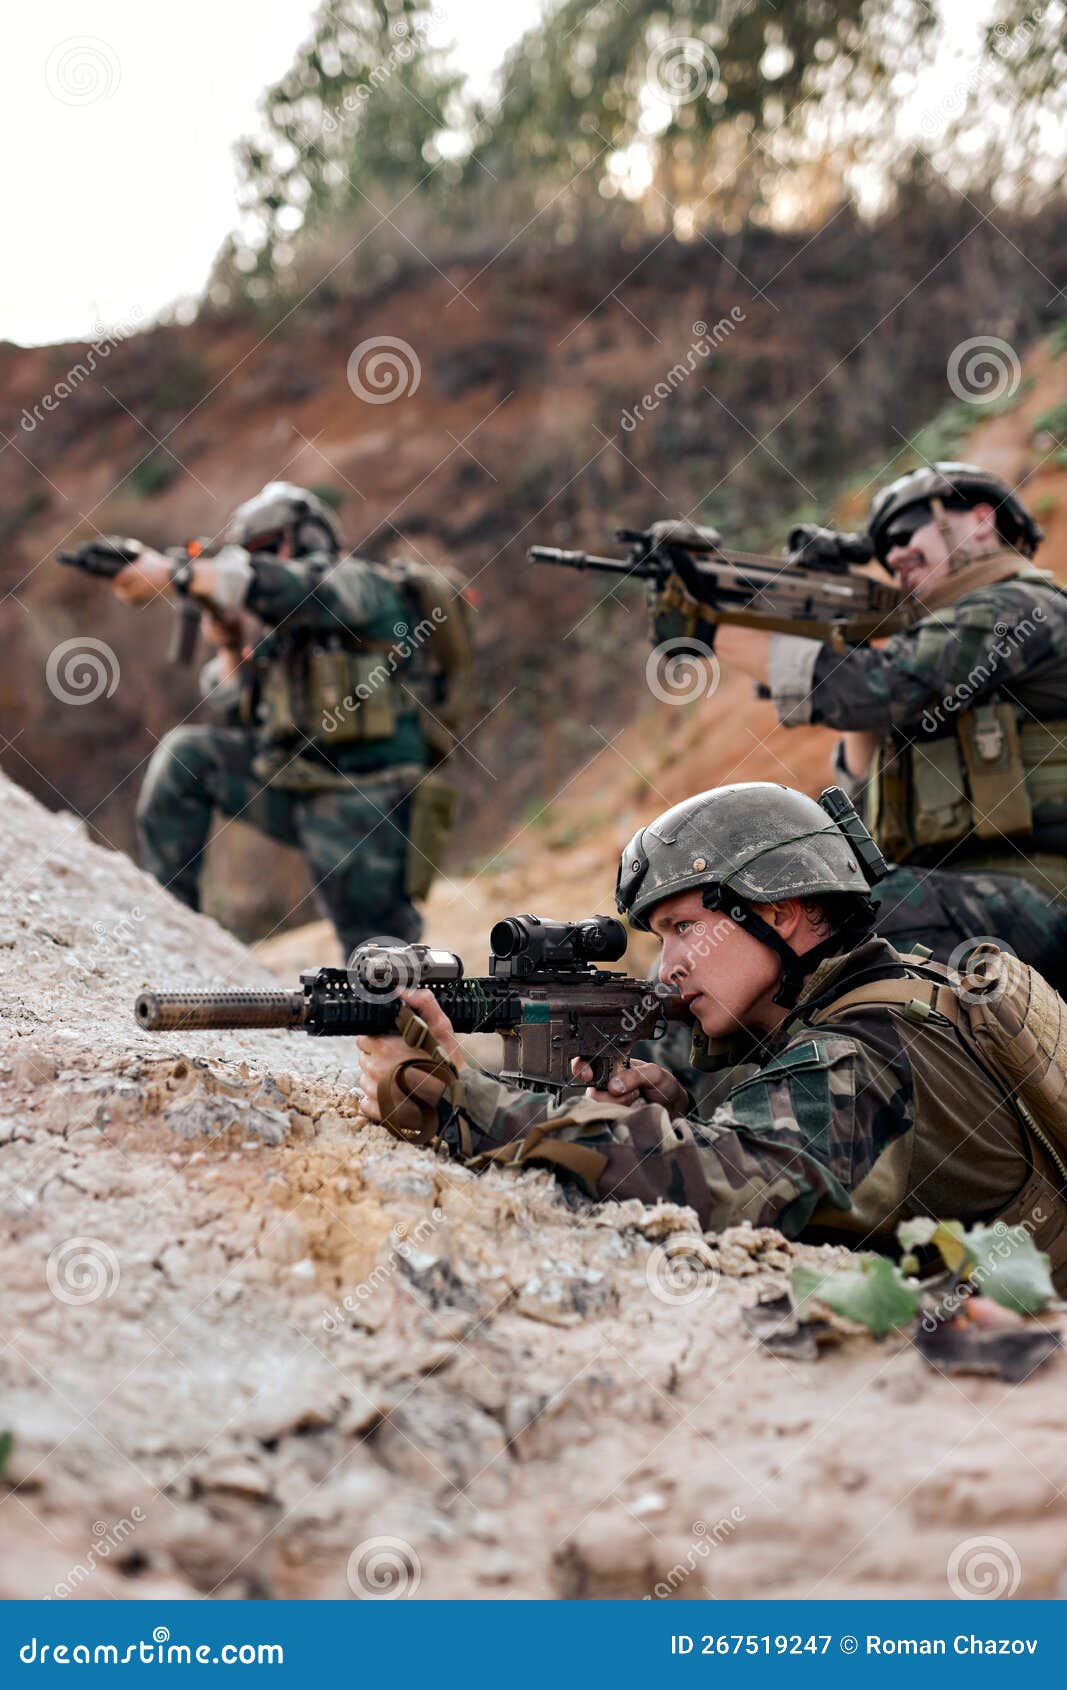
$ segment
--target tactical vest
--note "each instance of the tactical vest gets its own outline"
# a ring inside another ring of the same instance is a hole
[[[329,631],[292,623],[260,642],[249,668],[242,706],[243,719],[256,730],[266,751],[307,744],[327,751],[388,740],[395,734],[399,715],[418,713],[435,762],[452,750],[468,704],[472,653],[469,605],[451,572],[416,563],[366,564],[398,591],[406,607],[408,620],[398,624],[393,640],[372,639],[340,627]]]
[[[1061,1296],[1067,1289],[1067,1005],[1035,970],[989,942],[977,947],[969,963],[969,974],[950,983],[949,971],[917,954],[900,958],[910,977],[874,978],[845,990],[802,1016],[809,1025],[834,1024],[849,1010],[883,1006],[920,1029],[934,1018],[951,1025],[982,1075],[1020,1126],[1032,1171],[1020,1190],[985,1219],[1027,1231],[1037,1248],[1048,1253],[1053,1280]],[[934,1156],[943,1160],[957,1151],[968,1130],[967,1106],[977,1098],[959,1099],[957,1080],[942,1064],[940,1042],[916,1037],[908,1041],[908,1055],[923,1113],[922,1137]]]
[[[1023,842],[1042,850],[1042,827],[1056,831],[1043,848],[1067,856],[1067,719],[1039,720],[996,693],[962,710],[958,687],[943,700],[951,730],[935,737],[909,739],[894,733],[879,748],[870,772],[865,799],[867,824],[885,857],[900,864],[926,856],[940,864],[958,854],[944,848],[965,845],[968,864],[1019,873],[1026,863],[1008,841]],[[935,610],[918,632],[920,653],[923,637],[943,638],[943,625]],[[975,632],[987,636],[993,629],[976,626]],[[960,577],[954,577],[955,593],[959,596]],[[977,655],[971,673],[983,665]],[[1004,861],[995,854],[999,842]]]

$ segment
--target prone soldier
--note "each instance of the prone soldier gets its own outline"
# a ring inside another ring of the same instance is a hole
[[[879,855],[850,805],[820,803],[780,785],[749,783],[708,791],[675,806],[635,834],[620,861],[615,902],[634,926],[654,932],[661,942],[660,978],[686,1002],[704,1037],[729,1062],[742,1057],[758,1066],[709,1117],[700,1117],[677,1077],[661,1065],[635,1061],[574,1102],[513,1088],[471,1067],[433,993],[424,989],[401,994],[421,1024],[417,1036],[361,1038],[364,1110],[378,1120],[397,1065],[410,1067],[413,1043],[427,1053],[422,1102],[438,1108],[438,1143],[478,1164],[548,1168],[595,1198],[690,1204],[705,1229],[716,1231],[745,1220],[778,1227],[789,1237],[891,1250],[898,1221],[917,1216],[1025,1225],[1038,1247],[1049,1252],[1056,1284],[1067,1286],[1067,1144],[1059,1099],[1064,1051],[1049,1093],[1013,1091],[983,1045],[980,1055],[945,968],[901,955],[875,932],[876,908],[868,890]],[[1038,998],[1041,1017],[1059,1002],[1044,982],[1015,962],[1022,993],[1003,1022],[1014,1039]]]
[[[371,935],[417,940],[422,926],[414,899],[424,897],[439,865],[453,814],[454,794],[433,770],[456,741],[470,656],[464,605],[445,575],[414,565],[381,565],[343,553],[334,513],[314,493],[288,483],[273,481],[235,511],[217,555],[175,561],[144,546],[113,576],[112,589],[125,603],[143,604],[170,590],[205,604],[204,630],[218,651],[201,673],[201,688],[214,722],[179,726],[163,737],[149,763],[136,812],[143,862],[183,903],[198,909],[202,861],[214,814],[237,818],[305,854],[316,895],[335,925],[345,956]],[[247,646],[244,633],[251,623],[260,636]]]

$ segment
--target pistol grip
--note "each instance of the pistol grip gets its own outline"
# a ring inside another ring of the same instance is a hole
[[[180,605],[177,625],[174,632],[168,657],[170,662],[183,666],[189,666],[194,660],[199,633],[201,611],[196,605],[186,601]]]

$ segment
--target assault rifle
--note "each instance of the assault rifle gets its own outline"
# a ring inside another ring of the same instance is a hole
[[[568,923],[522,915],[501,919],[491,929],[489,975],[467,978],[459,955],[419,944],[388,946],[366,943],[354,952],[347,969],[324,967],[303,974],[297,990],[145,991],[135,1001],[135,1019],[145,1031],[166,1032],[242,1028],[294,1028],[316,1036],[372,1035],[395,1031],[402,1002],[396,995],[397,987],[420,986],[431,990],[458,1033],[500,1033],[505,1049],[504,1081],[527,1089],[548,1090],[558,1097],[583,1088],[572,1078],[571,1063],[576,1057],[592,1066],[595,1086],[604,1087],[638,1041],[658,1036],[667,1021],[690,1019],[682,1000],[660,983],[597,967],[596,963],[617,961],[625,952],[628,935],[620,922],[603,914]]]
[[[140,555],[144,548],[139,540],[118,536],[106,536],[89,540],[73,551],[60,551],[57,555],[60,562],[92,576],[111,580]],[[168,655],[170,663],[188,666],[194,661],[202,610],[210,607],[179,588],[179,616]],[[204,552],[203,542],[193,540],[184,546],[167,548],[165,555],[176,563],[191,563]]]
[[[872,552],[865,537],[803,527],[792,532],[788,556],[779,559],[727,549],[715,531],[680,522],[658,523],[651,531],[616,530],[616,538],[631,545],[627,560],[543,546],[530,547],[530,561],[647,581],[652,610],[681,609],[693,633],[698,623],[733,625],[801,635],[830,643],[838,651],[893,632],[906,625],[902,596],[894,585],[862,573],[858,566],[871,560]]]

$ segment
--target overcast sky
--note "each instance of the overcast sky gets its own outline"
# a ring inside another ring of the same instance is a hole
[[[0,190],[10,242],[0,292],[0,337],[26,344],[93,335],[99,326],[124,325],[202,287],[212,258],[236,218],[233,142],[254,125],[257,96],[287,67],[312,18],[315,0],[188,0],[166,7],[148,0],[5,0],[0,30]],[[539,0],[438,0],[443,38],[456,41],[457,59],[468,73],[485,81],[509,44],[540,14]]]
[[[134,326],[176,300],[198,293],[220,243],[237,219],[233,141],[254,126],[258,93],[286,69],[314,11],[313,0],[185,0],[170,8],[148,0],[5,0],[0,21],[0,194],[8,247],[0,298],[0,337],[26,344],[93,336],[106,328]],[[458,65],[483,86],[509,44],[540,14],[540,0],[437,0],[444,40],[454,40]],[[956,44],[972,41],[993,0],[942,0]],[[931,67],[931,89],[952,85],[951,67]]]

